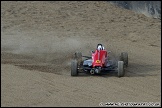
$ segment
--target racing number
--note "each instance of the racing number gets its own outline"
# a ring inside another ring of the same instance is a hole
[[[96,63],[100,63],[100,60],[96,60]]]

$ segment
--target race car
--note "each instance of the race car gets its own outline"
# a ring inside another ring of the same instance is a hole
[[[87,56],[82,56],[82,54],[81,52],[77,52],[74,54],[74,58],[71,62],[71,76],[77,76],[79,72],[80,74],[81,72],[90,73],[91,75],[96,74],[100,74],[104,72],[108,72],[113,71],[117,72],[118,77],[123,77],[125,74],[125,69],[128,65],[128,53],[126,52],[122,52],[120,56],[120,60],[118,61],[117,66],[115,65],[114,64],[112,60],[110,59],[109,58],[109,53],[112,51],[106,51],[103,46],[102,44],[98,44],[97,47],[98,48],[94,51],[91,51],[91,57]],[[85,58],[84,60],[82,59],[83,57]]]

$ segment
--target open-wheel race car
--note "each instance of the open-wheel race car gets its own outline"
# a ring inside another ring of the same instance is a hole
[[[117,65],[114,65],[114,64],[110,58],[109,60],[109,55],[110,51],[106,51],[103,46],[102,44],[98,44],[97,47],[98,48],[94,51],[91,51],[91,57],[87,56],[82,56],[82,53],[80,52],[76,52],[74,56],[74,58],[71,62],[71,76],[77,76],[79,72],[80,73],[85,72],[85,73],[89,73],[93,75],[94,74],[100,74],[104,72],[108,72],[113,71],[117,72],[118,77],[123,77],[125,74],[125,69],[128,65],[128,54],[127,52],[123,52],[121,53],[119,61],[118,60]],[[85,58],[84,60],[82,59],[83,57]]]

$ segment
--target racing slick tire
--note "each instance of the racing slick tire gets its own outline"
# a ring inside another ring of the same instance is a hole
[[[78,67],[77,60],[72,60],[71,63],[71,76],[77,76],[78,74],[78,68],[77,70]]]
[[[124,62],[122,61],[118,61],[118,77],[123,77],[125,73],[124,68]]]
[[[77,61],[78,65],[80,65],[82,61],[82,53],[80,52],[76,52],[75,54],[75,58]]]
[[[128,53],[126,52],[122,52],[120,57],[120,61],[123,61],[124,62],[124,66],[127,67],[128,67]]]

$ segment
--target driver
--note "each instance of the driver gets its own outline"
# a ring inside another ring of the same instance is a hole
[[[104,50],[104,46],[102,44],[98,44],[97,46],[97,50]]]

